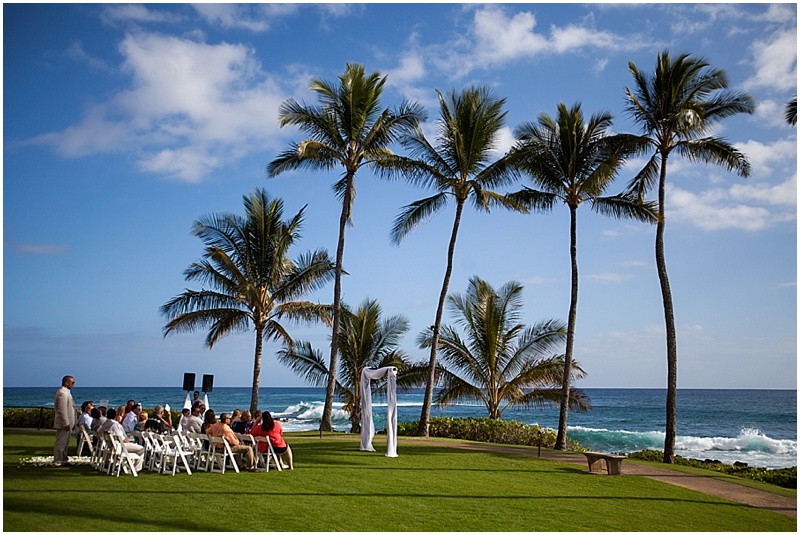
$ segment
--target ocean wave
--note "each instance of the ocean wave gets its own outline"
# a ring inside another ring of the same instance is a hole
[[[788,439],[773,439],[757,429],[742,429],[737,437],[711,437],[677,436],[675,448],[678,455],[689,458],[703,459],[711,458],[730,463],[738,461],[754,465],[772,468],[795,466],[797,458],[797,441]],[[576,426],[568,429],[569,437],[581,444],[597,451],[622,452],[626,453],[646,449],[663,450],[665,435],[663,431],[634,432],[621,430],[598,429]]]

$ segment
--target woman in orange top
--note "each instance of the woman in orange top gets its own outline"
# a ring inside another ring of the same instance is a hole
[[[280,457],[282,464],[282,468],[287,468],[293,471],[293,461],[292,452],[290,448],[283,438],[283,430],[280,422],[274,420],[268,411],[263,411],[261,423],[252,428],[250,435],[257,436],[264,436],[268,437],[276,454]],[[259,451],[262,453],[268,449],[266,443],[258,442]]]

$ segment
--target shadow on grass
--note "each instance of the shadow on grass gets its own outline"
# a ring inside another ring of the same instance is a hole
[[[159,515],[150,520],[147,515],[138,515],[129,522],[122,521],[119,512],[113,511],[106,512],[99,508],[94,508],[91,513],[92,519],[108,522],[110,526],[117,526],[130,525],[137,530],[141,530],[143,526],[149,526],[154,531],[207,531],[209,526],[196,522],[183,519],[179,521],[171,521],[168,515]],[[41,516],[51,516],[61,518],[66,517],[75,519],[75,527],[79,528],[86,519],[87,511],[80,507],[65,510],[48,508],[46,504],[38,503],[24,496],[29,491],[15,491],[10,494],[21,494],[20,498],[10,497],[6,494],[3,501],[3,511]],[[107,491],[88,491],[90,497],[96,494],[118,493],[130,494],[129,490]],[[4,531],[11,529],[19,530],[22,526],[14,525],[7,527],[7,516],[4,520]],[[73,492],[60,489],[57,493],[68,493]],[[86,493],[86,491],[73,491],[78,492]]]

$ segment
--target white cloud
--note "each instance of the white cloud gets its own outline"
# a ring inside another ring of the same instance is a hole
[[[62,244],[39,244],[19,242],[12,242],[6,241],[5,245],[17,253],[25,255],[39,255],[52,256],[63,255],[69,252],[69,247]]]
[[[791,179],[791,184],[780,185],[775,192],[768,188],[754,188],[750,190],[735,184],[730,190],[714,189],[699,193],[693,193],[668,184],[667,193],[667,220],[683,221],[704,230],[711,231],[729,229],[737,229],[749,231],[759,231],[782,222],[792,221],[796,218],[794,209],[789,210],[760,206],[768,199],[768,204],[772,204],[777,195],[783,194],[796,186],[794,185],[795,179]]]
[[[511,150],[515,142],[515,138],[513,134],[513,130],[507,126],[500,129],[494,145],[493,151],[497,157],[501,157]]]
[[[626,46],[623,38],[606,31],[597,31],[589,28],[573,25],[562,28],[553,26],[551,29],[551,39],[548,48],[557,53],[564,53],[585,48],[595,48],[609,50],[613,50],[624,49]]]
[[[536,24],[535,16],[529,12],[522,12],[509,17],[502,8],[495,7],[490,7],[475,11],[472,32],[475,39],[473,51],[478,63],[483,65],[492,64],[524,56],[534,55],[545,50],[548,46],[547,39],[534,31]]]
[[[424,61],[417,53],[406,53],[401,57],[399,66],[391,70],[389,74],[388,81],[391,85],[402,86],[422,80],[426,73]]]
[[[748,200],[759,201],[769,205],[794,207],[797,203],[797,177],[796,174],[784,182],[773,186],[758,184],[735,184],[730,189],[730,195],[732,199],[746,201]]]
[[[194,8],[201,17],[211,24],[217,25],[227,30],[238,29],[248,30],[252,32],[263,32],[269,29],[268,17],[296,12],[297,7],[290,4],[269,4],[265,5],[245,4],[192,4]]]
[[[552,25],[548,31],[537,31],[537,21],[534,13],[525,11],[509,14],[509,10],[496,4],[475,9],[471,25],[457,37],[448,42],[426,47],[423,55],[437,70],[448,73],[452,77],[458,79],[468,75],[474,68],[488,68],[526,58],[533,58],[544,55],[563,54],[590,49],[597,51],[633,50],[645,44],[651,47],[653,43],[635,35],[622,36],[606,31],[598,31],[591,26],[593,19],[589,16],[582,23],[563,26]],[[599,72],[605,67],[607,60],[599,60],[594,72]]]
[[[797,57],[797,35],[796,25],[790,28],[779,30],[767,40],[755,40],[752,46],[754,60],[755,74],[746,80],[743,85],[746,90],[751,90],[755,88],[764,88],[781,91],[796,91],[797,77],[796,63]]]
[[[755,176],[771,176],[776,169],[793,169],[796,164],[797,152],[797,144],[796,140],[790,139],[784,139],[769,143],[765,143],[754,140],[735,144],[736,148],[746,155],[752,167],[752,174]]]
[[[591,280],[603,283],[620,283],[625,281],[631,279],[631,276],[618,273],[602,273],[600,274],[591,274],[583,276],[586,280]]]
[[[176,13],[151,9],[141,4],[118,4],[104,7],[99,17],[104,23],[112,26],[118,23],[132,22],[141,23],[172,23],[180,21],[183,17]]]
[[[62,131],[48,133],[33,139],[28,143],[53,144],[62,155],[77,156],[123,150],[139,154],[141,168],[152,172],[165,173],[181,180],[198,181],[219,166],[265,145],[278,129],[277,109],[284,98],[277,86],[262,70],[251,49],[241,45],[224,43],[216,45],[152,33],[140,33],[126,35],[118,48],[124,57],[123,70],[132,76],[132,84],[103,102],[89,106],[81,122]]]

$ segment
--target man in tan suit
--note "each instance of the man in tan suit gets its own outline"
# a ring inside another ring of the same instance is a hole
[[[54,403],[55,413],[54,422],[54,426],[56,430],[56,437],[54,449],[54,467],[64,467],[68,466],[68,448],[71,434],[77,418],[75,405],[70,391],[73,387],[75,383],[74,377],[68,375],[62,378],[62,387],[55,393]]]

